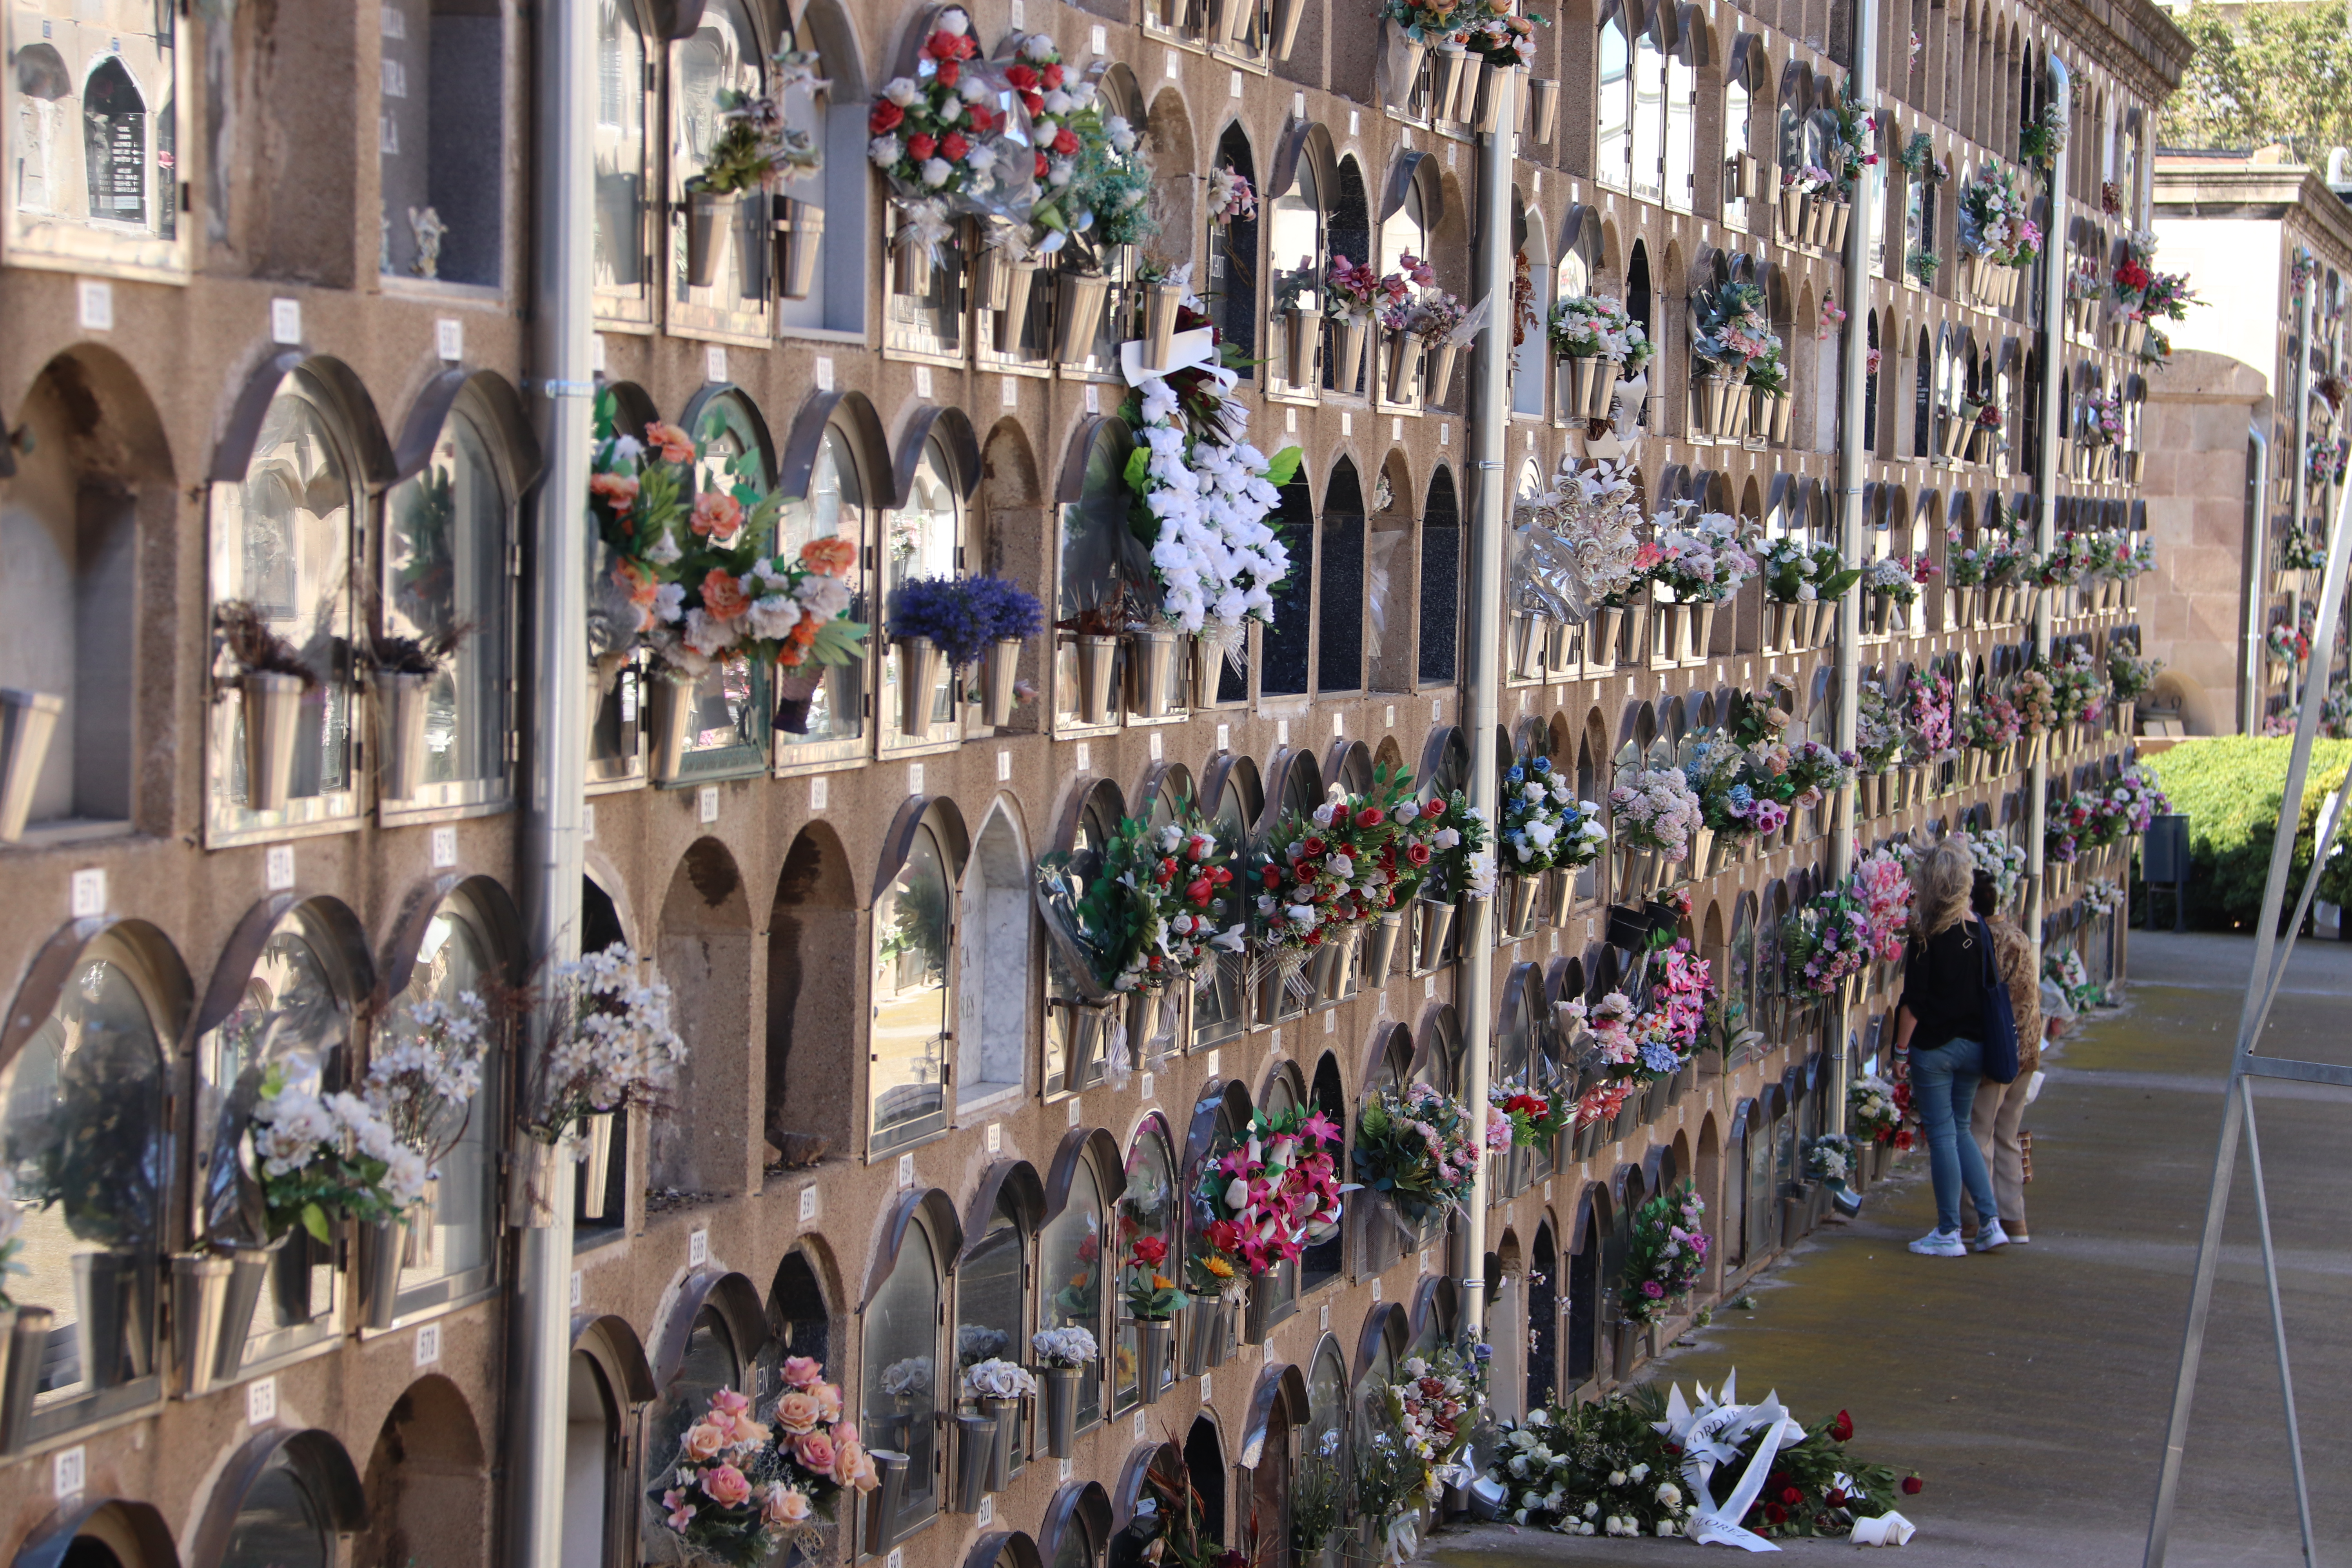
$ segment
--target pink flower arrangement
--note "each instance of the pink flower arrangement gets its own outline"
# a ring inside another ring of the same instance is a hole
[[[1244,1137],[1213,1161],[1202,1184],[1201,1202],[1210,1219],[1204,1235],[1210,1247],[1254,1277],[1268,1273],[1282,1263],[1298,1261],[1305,1247],[1327,1237],[1339,1224],[1341,1194],[1332,1151],[1338,1144],[1339,1130],[1318,1111],[1294,1110],[1272,1115],[1255,1112]]]
[[[840,1421],[844,1402],[840,1386],[824,1381],[822,1363],[807,1357],[791,1357],[782,1368],[785,1386],[765,1424],[754,1419],[751,1398],[730,1388],[717,1390],[702,1415],[680,1436],[677,1460],[652,1489],[666,1526],[701,1555],[742,1568],[765,1563],[816,1517],[834,1518],[836,1500],[845,1488],[869,1492],[879,1483],[876,1468],[852,1426]]]

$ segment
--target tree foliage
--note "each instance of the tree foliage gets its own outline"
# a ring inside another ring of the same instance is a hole
[[[2319,163],[2332,146],[2352,143],[2352,33],[2344,6],[2330,0],[2311,4],[2212,5],[2200,0],[2178,19],[2196,48],[2181,86],[2160,114],[2159,141],[2164,146],[2253,148],[2284,143],[2299,162]]]

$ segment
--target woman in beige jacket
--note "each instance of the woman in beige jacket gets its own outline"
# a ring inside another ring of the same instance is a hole
[[[1970,1131],[1992,1178],[2000,1226],[2012,1243],[2029,1241],[2023,1196],[2024,1158],[2020,1128],[2041,1052],[2042,1027],[2040,1006],[2040,975],[2032,941],[1997,912],[1997,889],[1992,878],[1981,869],[1974,874],[1970,905],[1990,929],[2000,973],[2010,993],[2018,1041],[2019,1072],[2008,1085],[1981,1080],[1972,1105]]]

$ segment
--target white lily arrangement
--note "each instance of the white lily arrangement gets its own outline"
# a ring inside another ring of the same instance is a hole
[[[1164,377],[1147,378],[1137,388],[1139,449],[1129,460],[1125,478],[1155,526],[1149,552],[1161,591],[1160,617],[1182,630],[1230,647],[1240,641],[1250,620],[1272,625],[1273,594],[1291,572],[1291,558],[1279,534],[1266,521],[1280,505],[1279,488],[1296,472],[1300,451],[1289,447],[1270,459],[1246,440],[1247,413],[1242,403],[1224,396],[1229,372],[1203,367],[1183,373],[1189,384],[1181,391]]]

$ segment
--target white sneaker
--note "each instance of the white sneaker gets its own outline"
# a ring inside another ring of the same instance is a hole
[[[1990,1252],[2009,1245],[2011,1238],[1996,1219],[1989,1226],[1980,1230],[1975,1243],[1975,1250],[1980,1253]]]
[[[1967,1256],[1967,1248],[1956,1229],[1952,1231],[1936,1231],[1911,1242],[1908,1248],[1911,1252],[1926,1256],[1959,1258]]]

